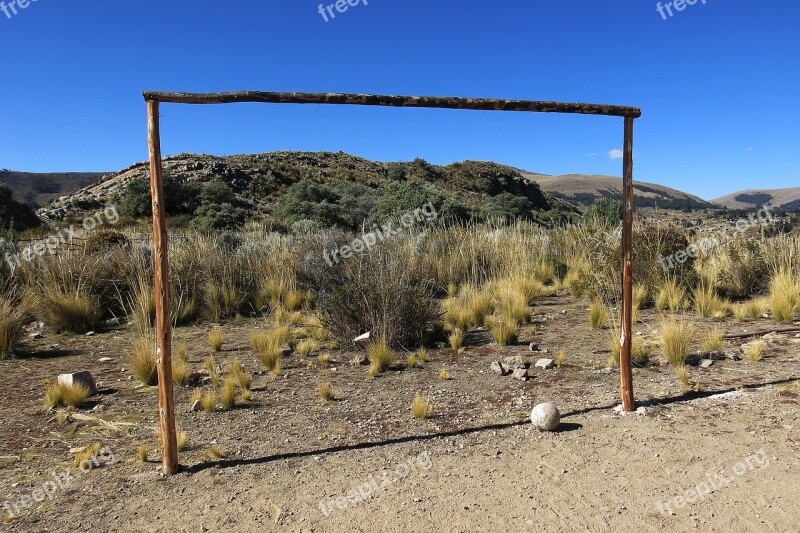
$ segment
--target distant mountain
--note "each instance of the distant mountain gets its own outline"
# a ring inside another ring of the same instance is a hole
[[[763,205],[778,208],[788,211],[800,211],[800,186],[791,188],[767,190],[763,189],[757,189],[742,191],[723,196],[712,201],[731,209],[743,209],[755,207]]]
[[[599,198],[622,199],[622,179],[610,176],[594,175],[578,175],[574,174],[558,176],[545,175],[527,172],[523,172],[523,176],[538,183],[543,190],[555,197],[583,207],[590,205]],[[667,210],[683,210],[713,209],[717,206],[696,196],[674,189],[665,186],[638,181],[634,181],[635,206],[640,207],[656,207]]]
[[[104,174],[83,172],[71,173],[37,173],[19,172],[7,170],[0,170],[0,182],[8,185],[12,192],[15,200],[26,204],[32,207],[41,207],[51,201],[75,192],[80,189],[100,180]]]

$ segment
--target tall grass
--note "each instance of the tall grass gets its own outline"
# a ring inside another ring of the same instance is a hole
[[[685,318],[666,318],[661,321],[658,337],[660,345],[663,352],[668,361],[676,368],[684,366],[691,349],[696,334],[696,330]]]

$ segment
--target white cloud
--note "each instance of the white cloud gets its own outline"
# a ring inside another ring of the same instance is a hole
[[[612,149],[608,154],[610,159],[614,160],[615,159],[622,159],[623,157],[623,151],[620,149]]]

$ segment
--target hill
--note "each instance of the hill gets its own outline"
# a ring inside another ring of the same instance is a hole
[[[583,207],[589,206],[596,200],[600,198],[622,199],[622,179],[610,176],[594,175],[579,175],[573,174],[558,176],[545,175],[528,172],[523,172],[523,176],[538,183],[543,191],[555,197]],[[635,181],[634,185],[635,203],[636,207],[656,207],[669,210],[682,210],[713,209],[718,207],[698,197],[684,192],[661,185]]]
[[[45,205],[49,202],[73,193],[80,189],[100,180],[104,174],[100,173],[81,172],[71,173],[33,173],[12,171],[2,169],[0,173],[0,183],[5,183],[10,189],[15,199],[32,207],[37,208]]]
[[[761,189],[746,190],[734,193],[717,198],[713,202],[724,206],[730,209],[745,209],[764,205],[789,211],[800,211],[800,187],[792,187],[794,188],[776,189],[769,190]]]
[[[395,207],[409,201],[411,196],[421,201],[429,197],[451,217],[481,219],[503,217],[528,218],[545,222],[555,217],[568,217],[578,212],[573,206],[543,192],[536,183],[523,177],[518,170],[491,162],[466,161],[445,166],[432,165],[420,159],[410,162],[384,163],[371,161],[340,152],[275,152],[271,153],[219,157],[207,155],[182,154],[164,159],[165,174],[173,185],[189,189],[171,196],[180,199],[167,206],[170,215],[196,216],[205,196],[225,197],[215,204],[229,204],[224,217],[269,217],[279,224],[290,224],[300,221],[291,215],[299,211],[307,219],[327,225],[331,222],[355,228],[365,221],[373,222],[378,215],[397,215]],[[104,205],[119,204],[133,216],[145,216],[147,201],[129,202],[132,189],[140,196],[147,193],[148,164],[142,162],[102,178],[99,182],[83,188],[39,211],[44,218],[61,218]]]

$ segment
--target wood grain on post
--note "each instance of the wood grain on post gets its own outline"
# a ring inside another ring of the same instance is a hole
[[[373,106],[431,108],[524,112],[563,113],[614,116],[637,118],[641,116],[641,109],[634,107],[599,104],[573,103],[478,98],[401,96],[361,94],[274,92],[265,92],[249,91],[204,94],[148,91],[143,93],[145,100],[167,103],[194,104],[257,103],[362,105]]]
[[[633,255],[633,131],[634,118],[625,117],[624,122],[623,191],[624,205],[622,247],[622,289],[623,297],[620,348],[620,367],[623,410],[629,412],[635,410],[631,362],[632,343],[633,283],[632,263]]]
[[[160,141],[159,116],[159,103],[155,101],[147,101],[150,172],[150,181],[152,200],[154,264],[154,292],[156,312],[156,351],[159,397],[159,411],[162,445],[162,461],[165,476],[177,473],[178,465],[176,429],[174,411],[173,384],[171,362],[171,328],[168,267],[168,240],[166,222],[163,176]]]

